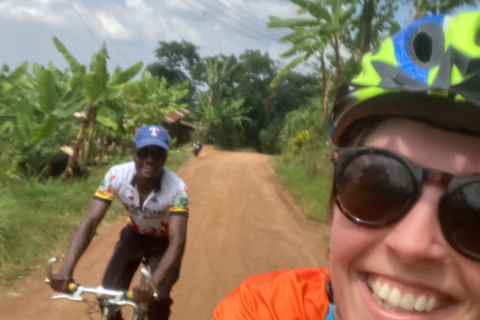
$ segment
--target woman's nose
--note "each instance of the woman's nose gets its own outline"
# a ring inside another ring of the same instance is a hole
[[[433,262],[440,262],[445,256],[448,245],[442,234],[438,218],[438,206],[441,197],[445,191],[443,186],[428,183],[423,186],[421,195],[418,200],[405,216],[405,217],[396,224],[392,226],[386,237],[384,242],[387,247],[398,259],[404,263]]]

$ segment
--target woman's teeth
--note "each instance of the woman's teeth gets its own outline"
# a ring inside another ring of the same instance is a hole
[[[388,310],[399,312],[411,312],[415,313],[422,312],[430,312],[439,306],[440,304],[434,296],[423,295],[415,296],[410,291],[402,294],[400,290],[389,284],[383,283],[379,280],[368,279],[368,285],[373,296],[378,303],[383,307]]]

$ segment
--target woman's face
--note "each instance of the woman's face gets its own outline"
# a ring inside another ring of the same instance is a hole
[[[445,186],[426,181],[423,187],[421,196],[404,218],[392,226],[374,229],[357,225],[347,219],[335,206],[332,227],[330,249],[332,285],[337,306],[344,320],[360,320],[383,319],[387,320],[462,319],[480,319],[480,262],[476,262],[460,254],[448,244],[441,232],[437,210],[439,201],[445,190]],[[480,137],[467,136],[438,129],[419,122],[403,119],[391,119],[381,124],[366,140],[365,146],[389,149],[410,159],[418,166],[446,171],[458,176],[480,174]],[[407,310],[414,306],[429,310],[421,312]],[[392,303],[399,302],[407,308],[393,307]]]

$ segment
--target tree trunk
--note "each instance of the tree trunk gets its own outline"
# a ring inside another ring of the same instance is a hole
[[[375,0],[366,0],[363,10],[362,17],[364,28],[364,34],[362,46],[361,50],[360,63],[362,59],[364,54],[370,51],[371,38],[371,34],[372,22],[374,17],[375,11]]]
[[[104,136],[101,131],[98,134],[98,145],[100,146],[98,154],[98,163],[102,163],[101,162],[106,152],[107,148],[106,138],[104,138]]]
[[[323,90],[325,90],[327,81],[327,77],[325,63],[325,56],[324,50],[320,50],[320,54],[321,72],[322,76]]]
[[[84,161],[86,162],[88,161],[89,151],[90,151],[93,138],[96,121],[96,116],[97,110],[98,109],[94,108],[90,111],[89,122],[89,130],[88,137],[84,150]]]
[[[328,99],[331,87],[332,77],[333,71],[331,67],[330,69],[328,79],[325,87],[324,88],[324,94],[323,107],[323,111],[324,121],[327,121],[328,117]]]
[[[85,110],[85,114],[83,118],[82,119],[79,131],[77,135],[75,144],[73,150],[73,155],[69,157],[69,158],[64,174],[64,178],[67,179],[72,178],[74,175],[73,170],[76,166],[80,148],[81,144],[82,144],[86,128],[88,124],[89,120],[90,110],[90,106],[88,106]]]
[[[208,104],[206,105],[211,106],[213,105],[213,100],[214,94],[212,89],[210,89],[209,94],[208,100]]]
[[[343,80],[342,75],[340,59],[339,44],[339,40],[337,36],[336,35],[333,37],[334,51],[335,55],[335,59],[336,77],[337,87],[341,85]]]

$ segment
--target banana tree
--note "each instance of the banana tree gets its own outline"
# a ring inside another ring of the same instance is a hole
[[[84,108],[82,112],[81,124],[77,135],[73,150],[73,154],[69,159],[66,170],[66,177],[73,176],[73,169],[77,162],[79,151],[84,139],[85,131],[90,124],[88,139],[84,151],[85,160],[87,159],[93,137],[96,121],[97,112],[103,107],[111,107],[118,104],[122,87],[126,83],[134,77],[143,67],[143,63],[140,62],[124,70],[117,68],[111,77],[107,68],[108,53],[105,44],[101,47],[99,51],[93,55],[88,70],[75,59],[57,37],[53,37],[53,41],[57,49],[64,57],[68,62],[72,75],[72,81],[79,84],[82,87],[84,100]]]
[[[58,144],[62,137],[57,133],[61,124],[71,119],[73,114],[82,107],[82,97],[78,86],[70,87],[66,82],[67,76],[50,64],[48,69],[36,64],[32,64],[32,73],[27,73],[22,83],[17,82],[16,86],[19,91],[16,98],[9,107],[11,113],[15,116],[14,120],[3,124],[2,128],[4,132],[16,133],[10,135],[21,155],[20,161],[34,170],[41,158],[47,158],[58,151]],[[18,69],[17,80],[20,74],[24,70],[22,65],[22,69]]]
[[[118,107],[122,108],[122,112],[114,112],[113,109],[102,108],[98,114],[98,121],[103,125],[111,129],[119,137],[122,142],[122,153],[124,153],[126,147],[132,140],[136,129],[143,124],[160,123],[166,114],[180,109],[187,106],[183,103],[179,103],[189,92],[189,86],[188,81],[170,86],[168,86],[165,78],[153,77],[148,71],[143,74],[141,79],[127,83],[123,87],[121,93],[122,99]]]
[[[390,35],[394,34],[400,29],[400,25],[395,19],[395,15],[398,9],[397,0],[360,0],[360,6],[361,10],[359,15],[353,20],[353,23],[356,41],[354,43],[354,47],[350,50],[359,52],[357,57],[354,53],[355,62],[359,65],[364,54],[376,48],[380,45],[381,35],[386,32]]]
[[[2,124],[0,127],[0,135],[14,124],[10,121],[16,118],[11,107],[10,109],[11,104],[17,99],[19,95],[25,88],[26,82],[24,77],[28,68],[28,62],[24,62],[16,68],[10,72],[8,65],[3,65],[0,71],[0,119],[2,119]]]
[[[206,64],[207,78],[207,85],[209,88],[208,102],[208,106],[212,106],[214,98],[220,88],[224,83],[227,77],[233,72],[236,67],[229,58],[228,58],[220,64],[220,59],[217,57],[213,59],[205,59]]]
[[[448,14],[453,12],[453,10],[461,6],[465,6],[476,7],[478,2],[479,1],[473,0],[404,0],[403,2],[409,6],[413,6],[414,10],[413,19],[415,20],[419,18],[428,14]]]
[[[0,71],[0,146],[3,150],[0,154],[0,181],[15,174],[16,168],[14,164],[20,155],[16,144],[12,143],[13,141],[16,124],[16,114],[14,104],[19,98],[20,93],[26,83],[24,76],[28,67],[28,63],[25,62],[10,72],[8,65],[3,65]]]
[[[200,98],[199,103],[197,108],[193,109],[191,116],[193,120],[201,130],[200,134],[205,142],[218,144],[225,147],[231,147],[239,144],[240,140],[245,139],[244,132],[244,124],[252,124],[252,120],[248,115],[251,109],[250,107],[246,107],[244,98],[216,100],[212,105],[208,105],[208,93],[204,92]]]
[[[271,16],[267,26],[273,28],[289,28],[293,32],[279,40],[282,42],[291,42],[293,46],[286,54],[288,57],[294,53],[299,53],[298,57],[290,62],[283,70],[283,74],[290,72],[295,66],[306,60],[321,49],[325,48],[322,37],[326,38],[329,44],[333,49],[335,58],[336,80],[337,85],[343,81],[341,63],[340,46],[345,33],[356,10],[355,2],[344,3],[340,0],[318,0],[314,1],[304,0],[289,0],[300,7],[298,13],[302,15],[309,13],[308,17],[284,19]],[[276,79],[273,84],[278,83],[282,79]]]

